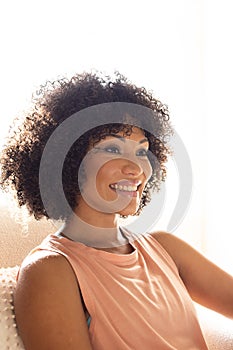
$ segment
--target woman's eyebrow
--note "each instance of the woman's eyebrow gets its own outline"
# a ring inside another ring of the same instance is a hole
[[[127,141],[126,140],[124,137],[114,134],[110,134],[107,136],[111,136],[116,138],[122,141],[123,142]],[[150,141],[146,138],[145,138],[141,140],[137,143],[141,144],[147,142],[148,142]]]

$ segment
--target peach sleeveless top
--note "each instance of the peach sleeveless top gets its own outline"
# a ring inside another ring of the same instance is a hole
[[[78,281],[85,305],[91,317],[91,321],[89,329],[90,338],[93,350],[171,350],[206,350],[207,347],[201,331],[193,304],[182,281],[179,276],[176,265],[168,254],[152,235],[148,234],[137,237],[130,233],[130,242],[134,249],[132,253],[124,255],[111,253],[86,246],[81,243],[75,242],[61,236],[49,235],[37,249],[53,251],[63,255],[71,264]]]

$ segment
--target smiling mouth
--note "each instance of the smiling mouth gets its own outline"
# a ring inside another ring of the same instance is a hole
[[[121,194],[123,195],[127,195],[132,197],[136,197],[137,195],[140,184],[141,183],[133,184],[128,184],[113,183],[115,184],[110,184],[109,187],[116,192]]]

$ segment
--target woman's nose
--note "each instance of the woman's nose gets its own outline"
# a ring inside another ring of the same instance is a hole
[[[141,175],[143,172],[143,170],[140,164],[138,163],[136,163],[130,160],[125,160],[123,165],[122,166],[122,173],[126,175],[137,176]]]

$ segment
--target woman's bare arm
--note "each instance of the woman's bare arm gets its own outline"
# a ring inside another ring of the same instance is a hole
[[[170,234],[162,232],[158,232],[153,234],[153,235],[169,254],[177,265],[180,275],[189,293],[193,300],[200,304],[224,315],[230,318],[233,318],[233,277],[211,262],[198,252],[182,240]]]
[[[32,255],[32,258],[28,258],[21,270],[14,297],[16,320],[17,325],[26,350],[52,350],[50,349],[62,350],[66,349],[73,350],[91,350],[91,346],[89,338],[87,325],[82,305],[79,289],[75,275],[70,265],[63,256],[53,253],[45,257],[43,252],[39,252]]]

